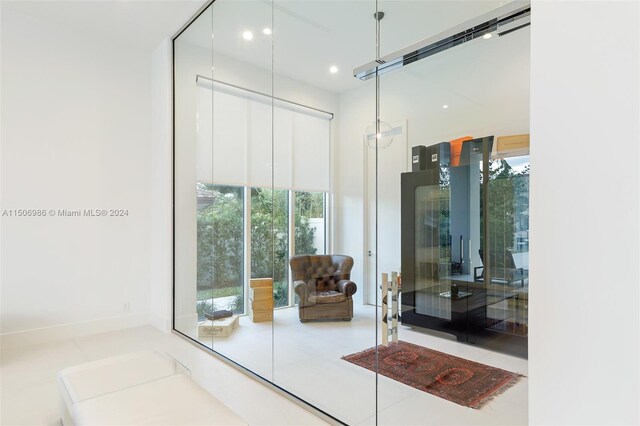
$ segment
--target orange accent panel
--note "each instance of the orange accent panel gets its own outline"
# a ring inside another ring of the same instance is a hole
[[[462,147],[463,142],[474,139],[470,136],[467,136],[456,139],[450,141],[450,164],[452,167],[456,167],[459,165]]]

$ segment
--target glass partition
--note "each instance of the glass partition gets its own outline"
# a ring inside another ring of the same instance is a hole
[[[287,230],[286,194],[273,189],[273,104],[271,80],[271,60],[272,36],[261,31],[272,24],[272,6],[260,1],[238,1],[218,0],[197,17],[174,41],[175,103],[175,252],[175,329],[265,378],[272,379],[272,341],[273,289],[286,280],[281,233]],[[179,320],[179,308],[194,312],[188,320]]]
[[[499,27],[506,6],[525,16],[512,2],[485,1],[305,0],[215,0],[174,39],[174,330],[268,381],[333,422],[348,424],[526,424],[526,378],[528,325],[529,99],[529,27],[511,16]],[[488,405],[485,376],[501,394]],[[373,71],[364,77],[357,71],[373,63]],[[404,48],[428,38],[428,47]],[[485,17],[499,7],[498,18]]]
[[[381,313],[391,319],[382,324],[378,341],[378,424],[397,424],[399,418],[408,423],[417,420],[417,407],[430,424],[478,424],[490,418],[492,424],[527,424],[526,387],[527,356],[529,163],[529,25],[513,26],[513,31],[500,31],[499,18],[485,22],[482,14],[503,6],[502,2],[471,2],[457,11],[443,15],[447,2],[383,2],[378,2],[378,12],[385,12],[380,22],[380,44],[386,56],[385,46],[399,47],[401,28],[419,17],[398,21],[390,16],[398,10],[428,19],[443,18],[419,29],[425,47],[406,54],[396,69],[377,76],[379,120],[386,126],[409,129],[405,138],[394,137],[378,154],[377,181],[395,183],[399,197],[392,191],[378,191],[376,209],[388,219],[377,233],[379,277],[383,282]],[[475,410],[458,410],[455,419],[442,404],[444,399]],[[492,386],[499,380],[502,395],[490,403],[494,411],[482,408],[492,396]],[[384,405],[385,394],[404,394],[400,402],[389,407]],[[385,259],[400,253],[400,267],[383,266]],[[393,274],[398,272],[401,284],[395,297]],[[393,232],[400,227],[400,239]],[[397,326],[394,311],[399,310]],[[409,386],[398,388],[399,382]]]
[[[373,17],[375,6],[374,1],[276,0],[274,4],[273,94],[278,101],[274,118],[275,154],[283,163],[276,171],[275,187],[289,191],[289,196],[282,205],[288,207],[289,229],[279,229],[277,247],[288,248],[285,266],[288,292],[281,291],[282,301],[274,311],[274,355],[273,372],[275,384],[346,424],[357,424],[375,417],[375,373],[345,361],[343,357],[374,346],[375,307],[363,304],[361,294],[365,285],[363,279],[362,206],[351,212],[346,209],[341,196],[350,184],[343,168],[362,157],[362,134],[375,117],[373,108],[369,108],[370,115],[362,118],[359,111],[343,112],[341,94],[360,89],[370,97],[375,96],[375,84],[359,82],[352,77],[352,69],[369,58],[375,32]],[[354,16],[367,20],[361,31],[353,32],[352,21]],[[352,119],[352,125],[348,135],[340,136],[341,125]],[[354,154],[343,151],[342,140],[347,141]],[[361,182],[362,176],[354,170],[354,178]]]
[[[205,165],[211,165],[211,146],[201,143],[205,133],[211,134],[212,96],[205,96],[197,86],[196,79],[197,75],[210,76],[212,71],[211,51],[213,14],[210,6],[174,41],[174,218],[174,329],[207,346],[212,346],[211,336],[200,336],[198,324],[205,320],[205,312],[213,311],[214,292],[213,283],[215,274],[213,252],[215,244],[212,220],[219,215],[221,207],[217,201],[219,193],[207,173]],[[209,146],[208,155],[201,150]]]
[[[529,271],[528,261],[529,243],[529,181],[530,169],[528,147],[496,153],[495,158],[489,162],[489,175],[487,193],[487,253],[483,257],[487,260],[483,271],[488,286],[494,290],[495,300],[487,302],[487,310],[486,327],[493,330],[524,337],[528,336],[528,305]]]

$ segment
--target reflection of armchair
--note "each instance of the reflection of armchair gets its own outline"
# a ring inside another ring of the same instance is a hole
[[[350,273],[353,266],[353,257],[341,255],[301,255],[291,257],[289,261],[291,268],[295,291],[299,298],[299,316],[301,323],[313,319],[339,319],[350,322],[353,316],[353,309],[352,296],[357,290],[356,284],[350,280]]]
[[[528,279],[528,270],[521,268],[517,268],[511,250],[506,249],[502,252],[496,251],[490,251],[491,272],[490,283],[499,283],[503,282],[509,284],[520,281],[522,286],[524,286],[526,277]],[[479,282],[484,281],[484,266],[474,267],[474,281]],[[478,252],[483,265],[485,262],[482,248],[478,250]]]

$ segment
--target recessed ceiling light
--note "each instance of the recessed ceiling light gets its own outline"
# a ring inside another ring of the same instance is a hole
[[[248,41],[253,39],[254,36],[252,32],[250,31],[244,31],[242,35],[243,39]]]
[[[491,33],[487,33],[482,37],[485,39],[489,39],[493,36],[492,35]]]
[[[330,73],[334,74],[338,72],[338,70],[337,66],[334,65],[329,68]]]
[[[445,104],[445,105],[442,106],[443,109],[448,109],[449,106]]]
[[[215,69],[213,65],[211,68],[213,71]]]
[[[272,34],[272,30],[269,28],[264,28],[262,32],[264,32],[262,33],[266,35],[270,35]]]

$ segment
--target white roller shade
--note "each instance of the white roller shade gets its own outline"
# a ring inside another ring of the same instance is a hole
[[[249,113],[247,119],[247,132],[249,136],[248,145],[249,148],[244,159],[245,162],[248,166],[248,175],[243,184],[244,186],[263,187],[270,187],[272,182],[272,108],[270,104],[247,100]],[[219,143],[214,137],[214,149]],[[217,118],[214,115],[214,126]],[[224,180],[224,175],[220,178]]]
[[[316,191],[329,192],[329,161],[330,121],[304,114],[294,113],[292,119],[293,161],[292,165],[293,175],[293,189],[312,192]]]
[[[212,97],[211,92],[198,89],[197,126],[197,176],[199,182],[208,183],[216,182],[231,185],[243,186],[246,181],[246,163],[245,159],[248,139],[247,113],[249,106],[246,100],[238,97],[221,92]],[[215,117],[212,121],[212,110]]]
[[[330,183],[330,114],[228,85],[197,77],[197,174],[199,182],[252,187],[271,187],[296,190],[329,192]]]

